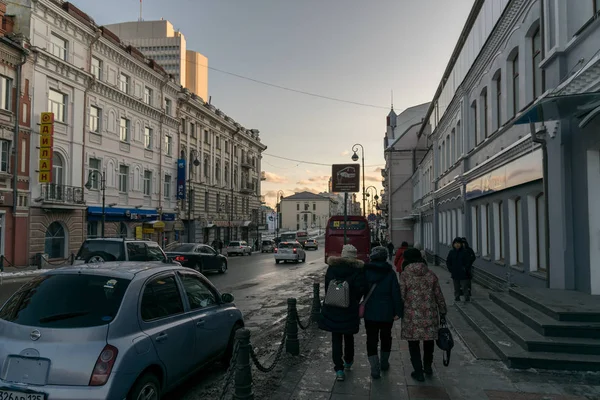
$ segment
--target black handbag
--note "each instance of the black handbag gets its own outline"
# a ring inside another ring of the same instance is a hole
[[[445,318],[441,318],[440,323],[440,327],[438,331],[438,338],[436,341],[437,347],[443,351],[443,365],[447,367],[450,363],[451,351],[454,346],[454,341],[450,330],[447,325]]]

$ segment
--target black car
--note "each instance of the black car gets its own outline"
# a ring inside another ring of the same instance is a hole
[[[200,272],[211,271],[216,271],[220,273],[225,273],[227,269],[227,257],[220,254],[210,246],[202,244],[186,243],[182,243],[168,248],[166,254],[169,258],[182,264],[183,266],[194,269]]]
[[[170,263],[170,262],[161,248],[156,242],[145,240],[140,240],[121,238],[92,238],[84,241],[80,247],[74,262],[75,265],[91,263],[95,263],[119,261],[135,261],[158,262]]]

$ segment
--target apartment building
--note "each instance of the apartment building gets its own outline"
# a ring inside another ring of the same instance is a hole
[[[308,192],[300,192],[293,195],[282,198],[280,205],[281,223],[280,232],[304,230],[316,229],[320,226],[325,227],[329,218],[337,213],[337,202],[328,197]]]

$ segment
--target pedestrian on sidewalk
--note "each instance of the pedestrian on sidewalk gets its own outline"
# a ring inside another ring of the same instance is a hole
[[[424,250],[422,245],[418,242],[416,244],[415,242],[414,248],[420,251],[422,259],[427,266],[427,259],[425,250]]]
[[[408,243],[405,241],[403,241],[400,248],[396,251],[396,253],[394,261],[394,265],[399,275],[402,271],[402,267],[404,259],[404,253],[405,251],[408,247]]]
[[[326,299],[330,283],[334,281],[344,281],[348,283],[349,289],[349,306],[345,308],[332,306],[324,303],[321,312],[321,317],[319,321],[319,328],[332,333],[332,357],[337,380],[342,382],[345,378],[344,369],[349,369],[354,361],[354,335],[358,333],[360,324],[359,311],[359,303],[366,291],[366,283],[364,273],[364,263],[357,259],[357,249],[352,245],[348,244],[343,246],[340,257],[330,256],[327,261],[329,266],[325,277],[325,293]]]
[[[400,288],[396,274],[388,260],[388,253],[385,247],[378,246],[372,249],[369,263],[365,265],[365,276],[370,295],[366,300],[364,316],[367,339],[366,343],[368,358],[371,368],[371,376],[375,379],[380,379],[380,371],[386,371],[390,368],[389,361],[392,345],[392,330],[394,321],[403,317],[403,305]],[[378,343],[381,339],[381,356],[378,355]]]
[[[464,247],[462,238],[456,237],[453,241],[453,247],[449,252],[446,261],[447,268],[450,273],[453,280],[455,301],[461,301],[461,294],[465,296],[465,301],[470,301],[471,283],[469,276],[470,276],[470,270],[474,261],[471,256],[471,253]]]
[[[467,274],[467,279],[472,282],[473,276],[473,271],[474,267],[473,265],[477,258],[477,257],[474,251],[470,246],[466,238],[467,237],[462,237],[461,240],[464,248],[467,252],[468,253]],[[471,291],[471,284],[469,281],[469,288]]]
[[[392,241],[390,240],[389,242],[388,240],[387,247],[389,259],[390,263],[392,260],[393,255],[394,257],[394,246]]]
[[[419,250],[411,248],[405,251],[404,258],[403,272],[400,277],[401,294],[404,301],[404,314],[401,329],[401,338],[408,341],[411,362],[414,370],[410,375],[419,382],[424,382],[424,374],[433,375],[432,365],[433,361],[434,342],[438,337],[438,332],[441,319],[445,319],[447,311],[446,305],[437,276],[424,264]],[[420,342],[423,341],[423,357],[421,359]]]

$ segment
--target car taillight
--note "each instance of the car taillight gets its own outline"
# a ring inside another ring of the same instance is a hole
[[[243,249],[243,246],[240,246],[240,249]]]
[[[115,347],[110,345],[106,345],[100,354],[97,360],[93,370],[92,375],[90,379],[89,386],[100,386],[104,385],[107,381],[110,375],[118,354],[118,349]]]
[[[274,252],[277,253],[278,251],[278,249],[276,248],[274,248]]]
[[[182,256],[176,256],[175,259],[175,261],[180,261],[178,262],[185,261],[186,261],[186,258]]]
[[[297,249],[295,247],[293,250],[293,253],[297,253]]]

